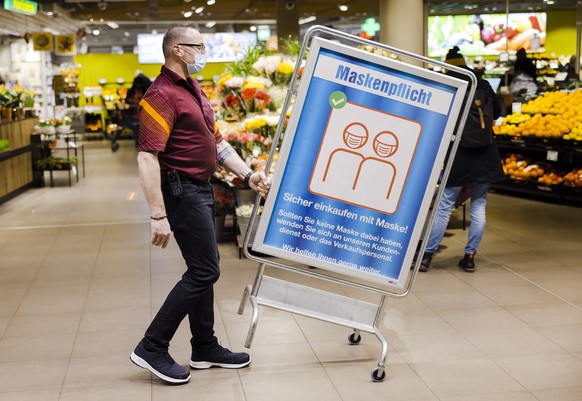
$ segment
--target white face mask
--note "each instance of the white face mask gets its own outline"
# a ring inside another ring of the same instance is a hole
[[[191,75],[200,73],[204,68],[206,64],[208,56],[205,54],[201,54],[195,53],[194,56],[195,63],[189,64],[191,63],[187,63],[182,59],[185,63],[187,67],[188,73]]]

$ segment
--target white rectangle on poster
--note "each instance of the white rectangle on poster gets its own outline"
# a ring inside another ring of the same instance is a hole
[[[418,107],[444,114],[448,113],[452,98],[451,94],[407,80],[366,68],[341,60],[321,55],[314,73],[314,77],[320,78],[347,86],[383,96]]]

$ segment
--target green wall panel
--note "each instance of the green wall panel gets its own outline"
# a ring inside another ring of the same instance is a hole
[[[547,34],[545,47],[548,52],[552,52],[559,56],[560,55],[574,55],[576,52],[576,10],[571,11],[558,11],[548,12],[547,17],[547,26],[546,28]]]

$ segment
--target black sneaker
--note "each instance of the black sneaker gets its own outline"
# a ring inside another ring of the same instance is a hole
[[[207,351],[193,351],[190,366],[195,369],[207,369],[213,367],[217,367],[235,369],[246,367],[251,363],[251,358],[249,354],[242,352],[233,352],[219,345],[218,345]]]
[[[419,269],[420,272],[426,272],[428,269],[430,265],[432,258],[434,254],[430,253],[424,253],[421,262]]]
[[[146,350],[141,341],[129,357],[133,363],[142,368],[148,370],[161,379],[166,382],[174,384],[180,384],[187,383],[190,379],[190,370],[186,367],[180,365],[176,363],[167,351],[150,351]]]
[[[474,259],[475,253],[472,252],[468,254],[465,254],[463,258],[459,261],[459,266],[463,268],[466,272],[474,272],[475,270],[475,266]]]

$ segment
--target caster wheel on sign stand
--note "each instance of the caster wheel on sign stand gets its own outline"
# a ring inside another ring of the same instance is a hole
[[[385,380],[386,374],[385,370],[382,370],[381,374],[380,372],[379,374],[380,368],[376,367],[378,368],[374,368],[371,373],[371,376],[374,382],[381,382]]]
[[[361,336],[358,334],[357,336],[356,333],[352,333],[348,336],[348,340],[351,345],[355,345],[359,344],[361,340]]]

